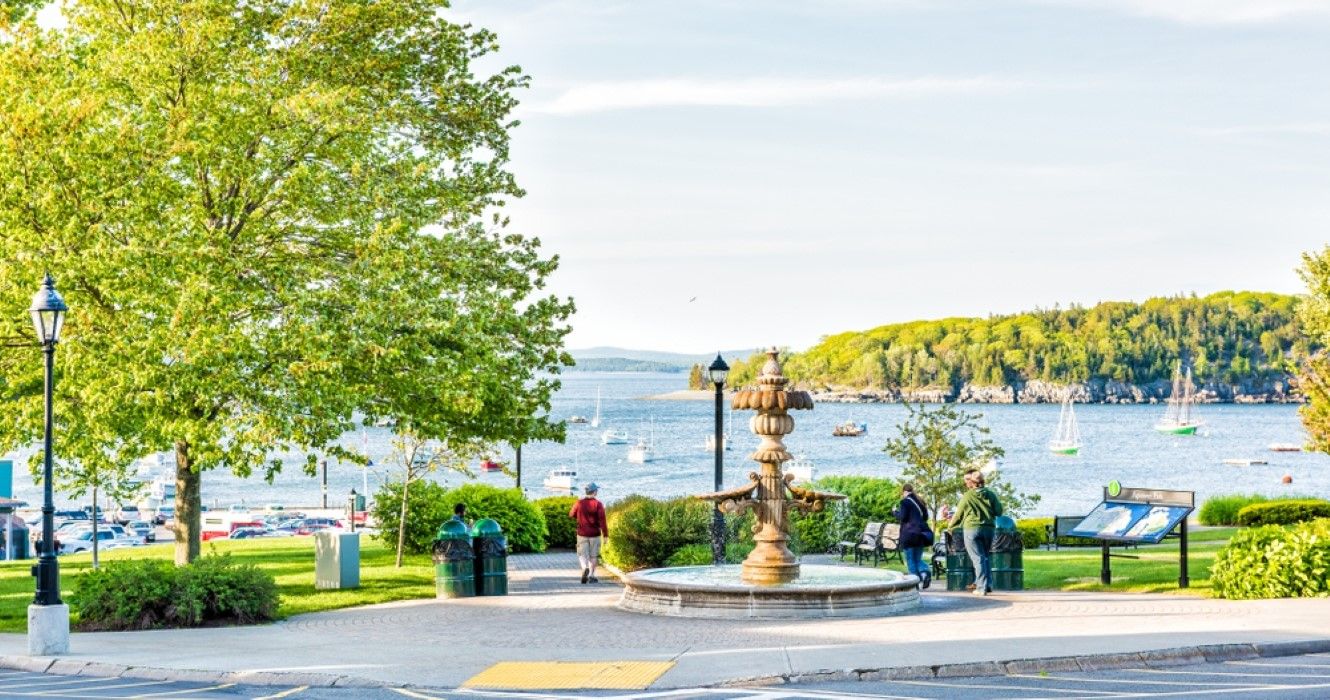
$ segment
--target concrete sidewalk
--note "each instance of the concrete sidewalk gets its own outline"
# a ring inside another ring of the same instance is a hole
[[[997,594],[987,598],[928,591],[918,613],[888,618],[796,622],[700,620],[650,617],[615,610],[619,587],[611,583],[580,586],[571,554],[512,559],[512,596],[445,601],[416,601],[305,615],[266,626],[73,635],[71,654],[54,663],[25,657],[26,637],[18,634],[0,634],[0,665],[76,673],[238,682],[331,685],[381,684],[455,688],[499,661],[661,661],[675,664],[654,682],[653,689],[752,682],[935,674],[984,675],[1002,671],[994,662],[1047,658],[1085,657],[1078,666],[1109,664],[1117,653],[1139,664],[1141,651],[1174,650],[1153,658],[1197,659],[1202,645],[1230,644],[1241,656],[1261,653],[1256,645],[1330,638],[1330,599],[1227,601],[1176,595],[1029,592]]]

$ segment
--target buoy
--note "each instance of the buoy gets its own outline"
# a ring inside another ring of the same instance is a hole
[[[1290,484],[1294,481],[1291,475],[1286,474],[1281,478],[1281,483],[1286,484]]]

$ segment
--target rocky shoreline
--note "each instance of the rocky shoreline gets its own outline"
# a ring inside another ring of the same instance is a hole
[[[1002,385],[982,385],[964,384],[957,387],[925,387],[909,389],[876,389],[832,386],[811,388],[813,400],[824,403],[942,403],[946,402],[967,403],[1024,404],[1059,403],[1069,390],[1076,403],[1133,404],[1155,404],[1165,402],[1171,392],[1171,381],[1159,381],[1140,385],[1110,380],[1096,380],[1068,385],[1035,380]],[[1280,404],[1301,403],[1305,400],[1290,378],[1269,380],[1256,380],[1235,384],[1209,382],[1198,385],[1196,395],[1198,403]]]

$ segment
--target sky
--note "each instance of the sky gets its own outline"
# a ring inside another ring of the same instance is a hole
[[[603,345],[694,353],[773,345],[803,349],[828,334],[917,319],[1009,313],[1059,305],[1238,289],[1298,293],[1300,255],[1326,246],[1330,214],[1330,0],[456,0],[446,15],[497,31],[502,51],[479,70],[518,63],[530,77],[513,134],[512,168],[528,195],[509,206],[513,229],[541,239],[544,251],[562,261],[549,289],[577,302],[569,348]]]
[[[551,288],[578,303],[569,347],[609,345],[689,352],[778,344],[803,349],[828,334],[923,318],[1010,313],[1039,307],[1237,289],[1298,293],[1300,255],[1327,245],[1330,208],[1330,0],[764,0],[758,1],[456,0],[450,15],[498,32],[503,62],[519,64],[531,77],[513,137],[512,166],[528,196],[510,206],[514,229],[537,237],[562,262]]]

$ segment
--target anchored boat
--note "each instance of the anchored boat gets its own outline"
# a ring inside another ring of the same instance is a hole
[[[1196,402],[1190,367],[1183,376],[1179,366],[1175,372],[1171,394],[1168,400],[1168,408],[1164,417],[1154,427],[1159,432],[1177,435],[1193,435],[1203,422],[1193,415],[1193,406]]]
[[[1058,426],[1053,438],[1048,446],[1052,453],[1064,455],[1077,455],[1082,445],[1077,421],[1074,411],[1070,394],[1067,394],[1062,404]]]

